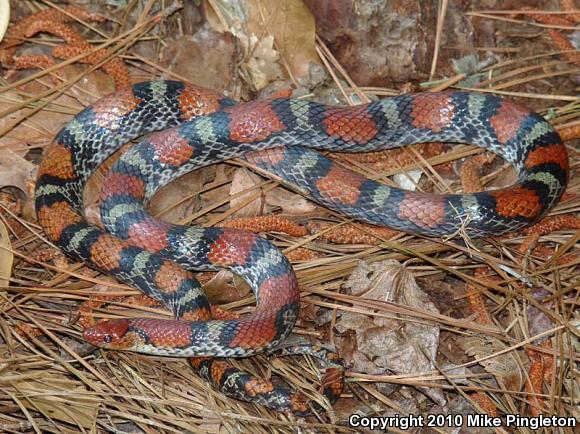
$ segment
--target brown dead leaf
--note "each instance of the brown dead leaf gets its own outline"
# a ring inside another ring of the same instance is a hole
[[[490,357],[489,356],[504,351],[507,347],[504,343],[493,337],[482,335],[478,335],[461,339],[460,344],[466,353],[478,359],[489,357],[479,362],[484,367],[486,371],[495,376],[497,380],[503,384],[506,389],[514,391],[520,391],[523,383],[522,373],[516,357],[513,352],[509,352]]]
[[[204,291],[205,291],[212,304],[223,304],[241,300],[251,292],[250,286],[242,279],[236,276],[228,270],[222,269],[212,278],[203,284]]]
[[[269,34],[273,36],[280,54],[296,78],[308,78],[311,73],[311,68],[316,65],[321,66],[315,47],[315,34],[316,30],[314,16],[302,0],[248,0],[249,19],[247,23],[248,30],[253,34],[260,35],[266,30]]]
[[[264,212],[265,202],[263,195],[253,200],[250,200],[251,197],[255,196],[257,192],[261,192],[261,188],[257,187],[261,182],[260,177],[251,172],[247,169],[243,168],[237,168],[234,173],[230,189],[230,195],[233,196],[241,192],[246,191],[238,196],[234,197],[230,200],[230,208],[237,210],[231,215],[238,217],[252,217],[260,215]]]
[[[230,184],[231,174],[234,170],[228,164],[219,164],[214,166],[210,166],[210,168],[215,169],[213,173],[213,177],[211,182],[212,186],[206,184],[205,186],[207,190],[200,194],[202,207],[212,207],[217,203],[221,203],[230,196],[230,190],[231,186]]]
[[[200,200],[199,195],[192,195],[201,190],[206,180],[206,169],[201,169],[184,175],[161,189],[154,197],[149,207],[149,211],[163,220],[172,223],[177,223],[189,216],[200,208]]]
[[[35,180],[36,166],[17,153],[16,153],[0,144],[0,202],[15,215],[26,219],[30,221],[34,220],[36,215],[34,209],[33,193]],[[6,222],[16,233],[21,234],[25,227],[16,219],[5,213],[7,221]]]
[[[388,370],[399,374],[424,373],[433,370],[435,365],[430,361],[436,359],[439,340],[439,326],[431,324],[421,324],[401,318],[386,318],[349,312],[343,312],[336,324],[337,330],[342,333],[350,331],[356,335],[356,349],[350,352],[354,365],[353,370],[383,374]],[[397,261],[388,260],[374,263],[360,262],[345,284],[352,294],[368,299],[394,302],[438,313],[437,308],[417,284],[412,273]],[[437,389],[421,387],[420,390],[439,405],[445,405],[445,396]]]
[[[9,186],[18,188],[20,190],[25,194],[27,194],[27,184],[34,176],[35,169],[36,169],[35,165],[25,159],[17,153],[9,149],[4,146],[0,145],[0,189]]]
[[[182,36],[178,39],[169,41],[161,53],[162,66],[184,77],[197,85],[220,92],[224,92],[233,79],[234,64],[234,41],[231,35],[224,33],[219,33],[206,26],[204,26],[192,36]]]
[[[282,188],[276,188],[266,193],[266,202],[269,206],[282,208],[282,214],[299,215],[310,214],[316,210],[316,206],[311,202],[302,196],[298,194],[289,191]]]
[[[249,81],[258,92],[270,82],[284,75],[278,61],[279,56],[294,78],[302,85],[312,86],[324,77],[319,59],[315,47],[315,22],[312,14],[302,0],[244,0],[234,4],[223,0],[214,0],[210,2],[213,8],[210,12],[209,21],[216,30],[228,31],[238,38],[244,54],[244,60],[241,64]]]

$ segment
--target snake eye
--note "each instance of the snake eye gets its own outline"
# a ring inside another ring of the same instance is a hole
[[[111,343],[113,338],[112,335],[108,334],[103,337],[103,341],[106,345],[107,344]]]

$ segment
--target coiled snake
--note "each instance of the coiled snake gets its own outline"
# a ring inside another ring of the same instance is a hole
[[[103,321],[83,333],[86,340],[98,346],[161,355],[182,356],[243,357],[278,348],[291,332],[300,309],[297,278],[285,257],[263,237],[232,229],[185,227],[156,221],[142,207],[162,185],[195,168],[241,156],[319,203],[363,221],[430,236],[450,235],[461,229],[475,237],[513,232],[537,221],[558,201],[568,182],[568,160],[565,146],[551,125],[539,115],[495,96],[461,92],[426,93],[398,96],[355,107],[335,108],[304,100],[281,98],[239,104],[216,93],[176,81],[158,80],[133,85],[104,98],[79,113],[57,135],[41,162],[36,189],[36,209],[39,222],[49,238],[68,254],[135,287],[166,305],[180,320],[126,319]],[[394,189],[359,175],[309,149],[358,152],[431,141],[475,144],[498,154],[517,168],[518,183],[502,190],[460,195],[433,195]],[[190,270],[212,270],[224,266],[246,279],[256,294],[257,306],[252,314],[243,318],[211,319],[211,307]],[[291,392],[257,384],[250,376],[211,363],[213,359],[197,358],[196,366],[223,390],[239,398],[252,400],[278,410],[308,411],[304,402]],[[158,131],[125,153],[108,174],[102,194],[102,220],[107,232],[88,223],[83,215],[82,192],[88,177],[104,160],[126,142],[151,131]],[[339,394],[342,386],[326,384],[327,396]]]

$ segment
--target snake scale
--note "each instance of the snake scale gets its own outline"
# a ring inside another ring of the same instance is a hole
[[[426,236],[452,235],[461,230],[472,236],[496,235],[516,231],[539,220],[556,204],[566,187],[569,171],[567,152],[558,134],[543,117],[497,96],[455,91],[401,95],[354,107],[338,108],[300,99],[280,98],[238,103],[219,94],[178,81],[158,80],[136,84],[103,98],[74,117],[56,136],[40,164],[36,189],[37,218],[49,239],[72,257],[140,289],[169,308],[178,320],[144,319],[117,319],[102,321],[84,331],[84,339],[100,347],[161,355],[191,357],[201,374],[227,394],[276,409],[308,413],[307,400],[299,394],[259,380],[214,357],[244,357],[279,348],[291,332],[299,314],[299,291],[295,273],[284,255],[263,237],[233,229],[178,226],[155,220],[143,206],[160,187],[190,170],[239,156],[322,205],[363,221]],[[311,150],[362,152],[433,141],[476,144],[501,156],[518,170],[518,181],[509,188],[472,194],[433,195],[396,189],[366,178]],[[211,270],[226,267],[249,282],[258,303],[252,314],[239,318],[217,317],[191,270]],[[155,132],[128,150],[109,170],[101,195],[101,218],[106,231],[88,223],[83,213],[82,192],[88,178],[102,162],[125,143],[150,132]],[[339,359],[326,370],[331,373],[323,383],[324,393],[333,400],[342,389]]]

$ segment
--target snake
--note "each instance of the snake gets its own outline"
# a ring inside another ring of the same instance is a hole
[[[191,357],[193,366],[224,393],[277,410],[308,413],[307,400],[297,392],[262,381],[222,361],[223,357],[246,357],[286,347],[287,354],[300,352],[287,343],[298,317],[300,301],[298,280],[289,261],[270,241],[256,234],[235,229],[175,225],[155,219],[145,207],[160,188],[191,170],[238,157],[276,180],[324,206],[361,221],[423,236],[438,237],[462,234],[471,237],[495,236],[520,230],[538,221],[558,202],[567,185],[569,170],[567,151],[559,135],[544,117],[497,95],[453,90],[399,95],[356,106],[334,107],[303,99],[280,97],[242,102],[185,82],[159,79],[125,87],[87,107],[66,124],[47,147],[39,167],[35,193],[35,207],[39,223],[48,239],[71,257],[139,289],[167,307],[176,319],[120,318],[102,320],[84,330],[83,338],[97,347],[164,356]],[[319,152],[367,152],[426,142],[464,143],[481,147],[500,156],[517,170],[517,182],[506,188],[469,194],[434,194],[398,189],[366,177]],[[250,314],[239,317],[223,316],[211,306],[193,272],[226,268],[245,279],[255,293],[256,307]],[[83,190],[87,180],[104,161],[127,142],[140,138],[140,142],[130,147],[109,169],[100,194],[101,228],[87,221],[83,205]],[[322,390],[331,402],[342,392],[341,361],[320,351],[321,359],[330,358]]]

